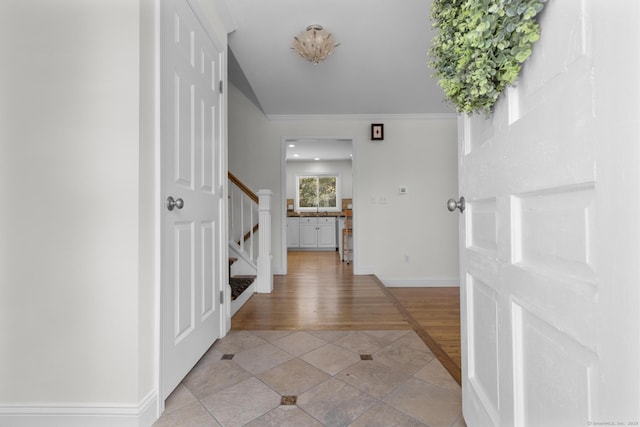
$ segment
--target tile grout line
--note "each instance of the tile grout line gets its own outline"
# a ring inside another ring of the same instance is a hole
[[[283,348],[280,349],[294,357],[291,360],[297,359],[311,366],[321,370],[329,376],[324,382],[333,379],[351,387],[355,387],[358,391],[376,402],[372,407],[379,404],[388,405],[393,409],[420,423],[424,422],[416,418],[412,414],[405,411],[386,402],[384,397],[380,398],[373,396],[358,387],[356,387],[341,379],[337,378],[338,374],[343,371],[333,374],[322,369],[303,359],[304,356],[313,350],[308,351],[302,354],[294,354]],[[233,363],[240,369],[245,371],[253,378],[261,383],[269,389],[273,391],[282,398],[283,395],[262,379],[258,377],[258,374],[247,370],[229,356],[238,354],[236,349],[233,353],[221,353],[221,358],[218,360],[227,360],[228,363]],[[214,421],[222,425],[216,416],[209,409],[204,403],[202,398],[196,397],[196,401]],[[295,402],[294,406],[311,418],[323,425],[323,421],[311,413],[304,409]],[[281,400],[279,405],[249,421],[253,422],[269,413],[281,408],[283,405]],[[274,340],[263,338],[255,333],[257,331],[249,330],[245,332],[263,340],[267,343],[272,344]],[[394,339],[387,339],[388,343],[387,345],[391,345],[406,335],[403,335]],[[323,338],[317,337],[324,342],[323,346],[331,345],[335,340],[331,341]],[[295,396],[298,397],[320,384],[317,384],[306,389]],[[367,410],[351,421],[355,422],[367,413]],[[403,384],[399,384],[386,394],[389,395]],[[182,381],[183,386],[193,395],[188,386]],[[311,333],[312,331],[306,330],[301,332]],[[347,349],[346,350],[357,355],[354,351]],[[455,423],[461,418],[457,417]],[[366,331],[356,331],[366,333]],[[410,377],[415,378],[415,374]],[[418,335],[417,331],[413,331]],[[233,384],[228,387],[233,387]]]
[[[417,422],[422,423],[421,421],[416,419],[410,414],[406,413],[400,409],[388,404],[383,398],[377,398],[362,390],[352,385],[341,379],[336,378],[337,375],[350,368],[348,367],[335,374],[331,374],[321,369],[321,370],[329,375],[329,379],[322,382],[328,381],[332,379],[339,381],[347,386],[354,387],[361,393],[377,402],[372,407],[378,404],[384,404],[402,413]],[[296,403],[296,407],[317,421],[324,426],[326,426],[323,421],[317,418]],[[351,424],[355,423],[359,418],[364,416],[369,411],[367,410],[351,421]],[[399,384],[388,392],[387,396],[391,394],[400,387],[403,385]],[[299,356],[293,355],[297,358],[304,362],[309,364],[314,367],[316,367],[303,359],[304,354]],[[298,396],[306,392],[319,385],[319,384],[311,387],[298,395]],[[400,337],[395,340],[391,341],[389,345],[402,338]],[[367,360],[373,361],[373,359],[361,359],[360,362]],[[326,341],[326,345],[333,344],[333,342]],[[354,332],[362,332],[366,333],[366,331],[351,331]],[[301,331],[309,333],[309,330],[303,330]],[[414,374],[412,374],[410,378],[414,378]]]
[[[293,354],[283,348],[282,350],[292,355],[296,359],[308,364],[312,367],[316,368],[330,376],[328,378],[320,383],[308,388],[296,395],[296,398],[321,384],[332,379],[339,381],[350,387],[354,387],[355,386],[335,377],[349,367],[335,374],[329,373],[317,367],[303,359],[304,355],[309,353],[313,350],[300,355]],[[421,421],[416,419],[412,415],[405,412],[400,409],[388,404],[384,399],[375,397],[366,392],[355,387],[359,392],[364,394],[375,401],[376,401],[376,404],[385,404],[409,417],[417,422],[421,423]],[[254,378],[282,397],[282,395],[269,384],[264,381],[255,374],[249,371],[246,371]],[[322,420],[319,419],[296,403],[294,406],[321,424],[325,425]],[[268,413],[273,411],[282,406],[282,404],[277,407],[270,410],[251,421],[252,422]],[[399,384],[388,392],[387,395],[389,395],[403,385]],[[352,423],[356,421],[359,418],[365,415],[367,411],[365,411],[352,421]],[[333,343],[333,341],[329,341],[319,338],[326,342],[322,346],[325,346]],[[301,330],[297,332],[302,332],[309,333],[313,331],[309,330]],[[390,341],[389,345],[402,338],[403,337],[398,337],[396,340]],[[253,330],[248,330],[246,331],[256,336]],[[245,369],[244,368],[236,363],[236,365],[241,369]],[[366,333],[366,331],[350,331],[353,332],[362,332]],[[413,373],[409,378],[415,378]],[[269,343],[274,344],[269,340],[265,340]]]
[[[371,275],[378,286],[391,301],[396,308],[422,340],[438,359],[453,378],[459,385],[462,385],[461,380],[462,380],[461,371],[451,358],[433,338],[429,334],[400,302],[387,288],[376,275]]]

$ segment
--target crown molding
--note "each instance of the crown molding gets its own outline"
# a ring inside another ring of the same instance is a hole
[[[267,119],[271,121],[307,121],[330,120],[351,120],[355,121],[359,120],[366,121],[397,120],[429,120],[454,119],[458,117],[458,113],[439,113],[437,114],[362,114],[326,115],[266,115]]]

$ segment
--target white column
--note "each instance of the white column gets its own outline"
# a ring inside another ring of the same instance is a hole
[[[271,245],[271,208],[272,190],[258,190],[259,203],[258,206],[260,238],[259,239],[259,252],[257,260],[257,293],[271,293],[273,288],[272,258]]]

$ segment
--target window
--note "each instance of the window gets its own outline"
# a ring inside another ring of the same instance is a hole
[[[321,175],[298,175],[296,178],[296,211],[308,212],[313,211],[341,211],[340,175],[336,174],[323,174]]]

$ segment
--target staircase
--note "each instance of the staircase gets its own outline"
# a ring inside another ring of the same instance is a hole
[[[260,190],[257,194],[253,192],[233,174],[229,172],[229,277],[230,313],[232,317],[255,292],[270,293],[273,286],[273,277],[271,263],[271,190]]]
[[[256,275],[234,275],[232,272],[232,265],[238,261],[238,258],[229,258],[229,284],[231,291],[231,315],[235,314],[255,292],[255,285]]]

